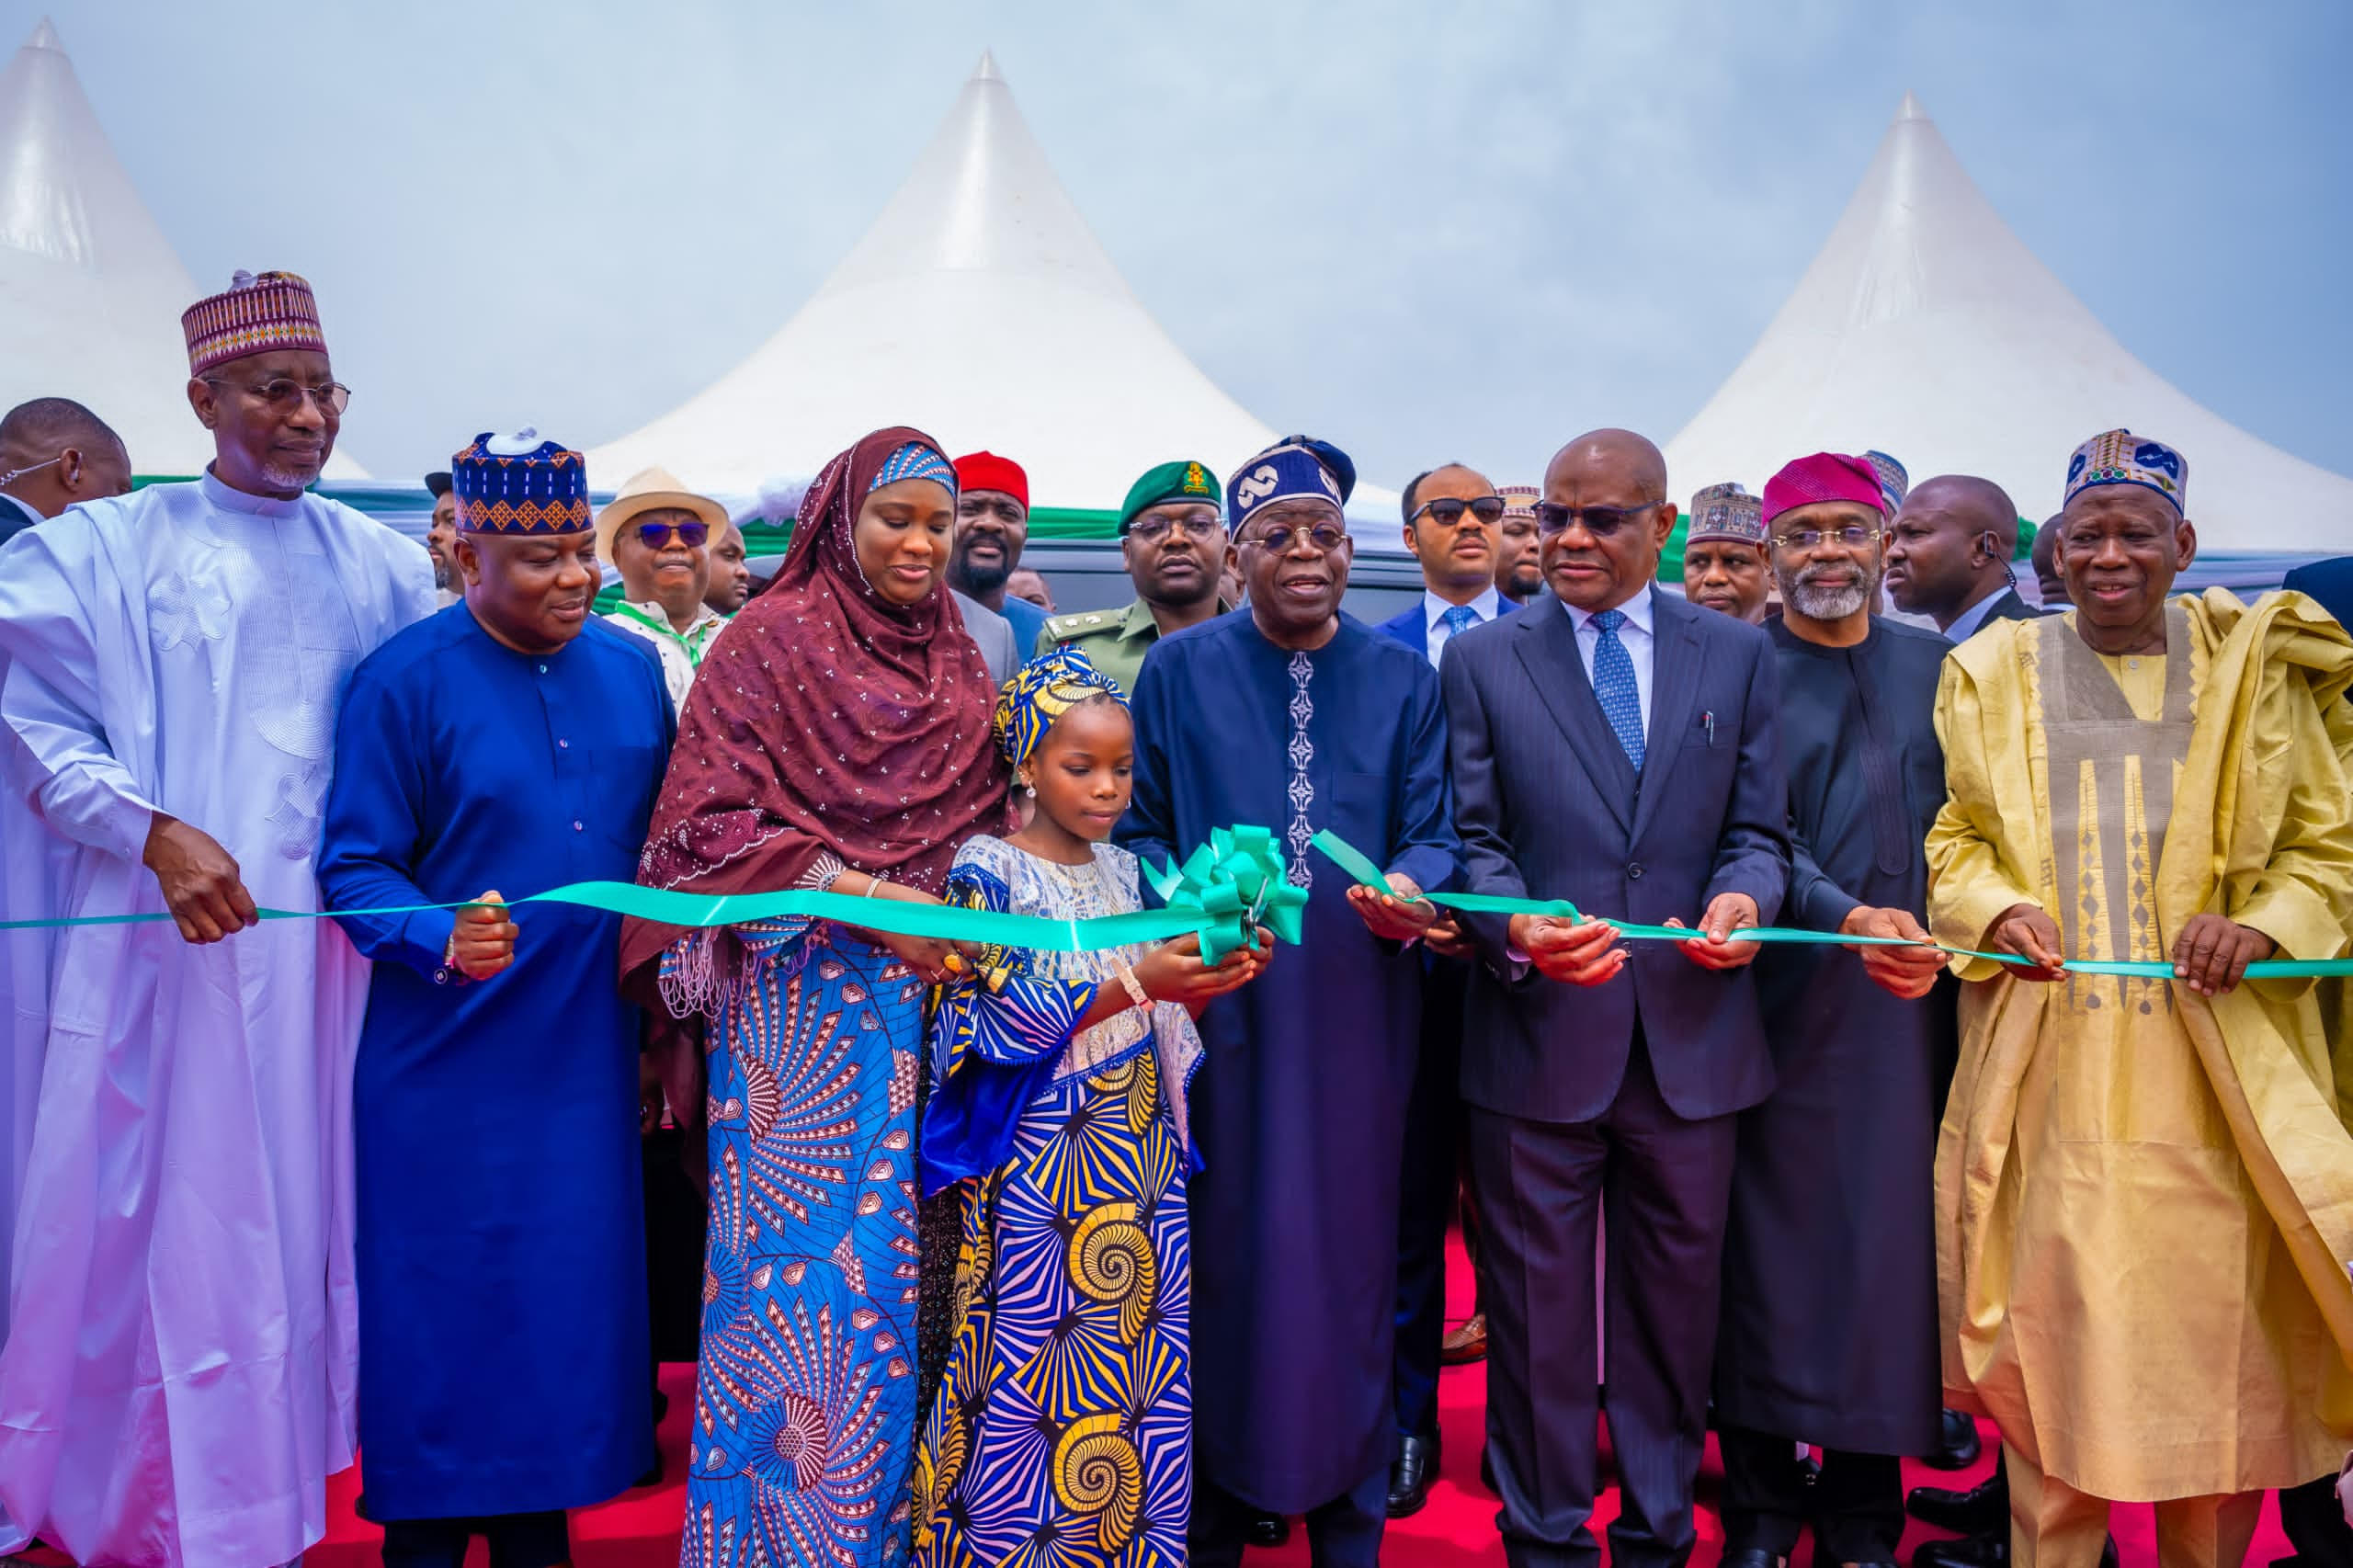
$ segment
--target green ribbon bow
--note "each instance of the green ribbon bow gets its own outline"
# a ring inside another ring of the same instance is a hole
[[[1290,883],[1273,834],[1264,826],[1239,825],[1212,830],[1211,841],[1196,849],[1181,867],[1144,865],[1144,870],[1170,912],[1185,911],[1196,918],[1203,962],[1213,965],[1233,950],[1256,945],[1256,926],[1262,925],[1279,940],[1296,945],[1302,938],[1307,891]]]

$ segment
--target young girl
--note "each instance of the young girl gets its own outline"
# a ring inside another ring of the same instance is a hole
[[[1015,1561],[1023,1544],[1051,1540],[1056,1563],[1098,1565],[1183,1562],[1191,1490],[1187,1180],[1192,1168],[1184,1092],[1202,1050],[1192,1018],[1208,1001],[1253,979],[1267,961],[1266,942],[1205,967],[1194,937],[1154,946],[1072,954],[987,948],[947,985],[929,1039],[937,1086],[923,1130],[924,1180],[932,1191],[962,1183],[956,1336],[946,1374],[921,1434],[914,1491],[916,1562],[938,1565]],[[1063,647],[1034,660],[1006,685],[995,711],[995,738],[1036,811],[1011,838],[972,837],[956,855],[946,901],[968,907],[1074,919],[1139,909],[1136,858],[1105,842],[1130,801],[1133,733],[1123,698],[1082,653]]]

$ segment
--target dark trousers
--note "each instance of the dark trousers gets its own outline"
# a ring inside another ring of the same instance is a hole
[[[386,1568],[462,1568],[472,1535],[485,1537],[491,1568],[554,1568],[572,1560],[566,1513],[558,1511],[457,1518],[394,1520],[385,1523],[381,1557]]]
[[[1727,1553],[1759,1548],[1778,1556],[1792,1555],[1805,1526],[1811,1523],[1815,1536],[1814,1561],[1828,1563],[1893,1560],[1905,1525],[1900,1458],[1825,1449],[1820,1476],[1810,1486],[1797,1460],[1793,1438],[1742,1427],[1719,1426],[1718,1439],[1725,1473],[1722,1509]]]
[[[2278,1493],[2281,1525],[2296,1553],[2292,1560],[2302,1568],[2353,1568],[2353,1528],[2349,1528],[2335,1491],[2337,1478],[2333,1475]]]
[[[1622,1512],[1608,1531],[1616,1568],[1679,1568],[1695,1546],[1691,1490],[1703,1450],[1720,1291],[1721,1256],[1736,1141],[1735,1116],[1684,1120],[1662,1100],[1639,1027],[1621,1086],[1608,1111],[1593,1122],[1537,1123],[1473,1108],[1469,1121],[1473,1189],[1482,1221],[1481,1294],[1488,1323],[1488,1452],[1504,1503],[1497,1521],[1514,1568],[1597,1564],[1600,1555],[1589,1527],[1597,1480],[1597,1329],[1594,1315],[1597,1222],[1607,1210],[1607,1411],[1621,1487]]]
[[[1398,1268],[1392,1384],[1399,1435],[1436,1438],[1438,1433],[1437,1392],[1445,1321],[1446,1233],[1461,1181],[1459,1129],[1462,1115],[1459,1079],[1467,964],[1437,959],[1427,966],[1416,1072],[1407,1108],[1400,1198]]]
[[[1344,1494],[1308,1511],[1304,1518],[1313,1568],[1378,1568],[1386,1515],[1388,1464],[1384,1462]],[[1234,1568],[1241,1562],[1252,1524],[1266,1512],[1197,1477],[1189,1533],[1189,1560],[1195,1568]]]

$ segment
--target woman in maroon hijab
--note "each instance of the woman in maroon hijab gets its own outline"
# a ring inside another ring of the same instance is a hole
[[[805,920],[777,920],[698,933],[632,921],[622,940],[625,984],[708,1025],[710,1207],[697,1408],[691,1434],[685,1568],[719,1568],[756,1551],[768,1562],[898,1563],[909,1550],[908,1482],[918,1415],[917,1098],[926,993],[946,973],[946,945]],[[724,895],[813,887],[880,899],[935,903],[957,847],[971,835],[1007,828],[1007,775],[990,737],[995,689],[943,581],[954,521],[955,474],[934,441],[911,428],[872,433],[830,463],[804,499],[783,569],[719,637],[691,687],[639,876],[644,885]]]

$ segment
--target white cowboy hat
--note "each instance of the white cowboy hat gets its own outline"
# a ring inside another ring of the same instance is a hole
[[[730,521],[725,508],[713,499],[686,490],[676,477],[665,469],[657,466],[645,469],[631,476],[595,518],[597,554],[608,565],[613,562],[612,540],[620,528],[641,514],[650,510],[671,508],[690,511],[709,527],[714,541]]]

